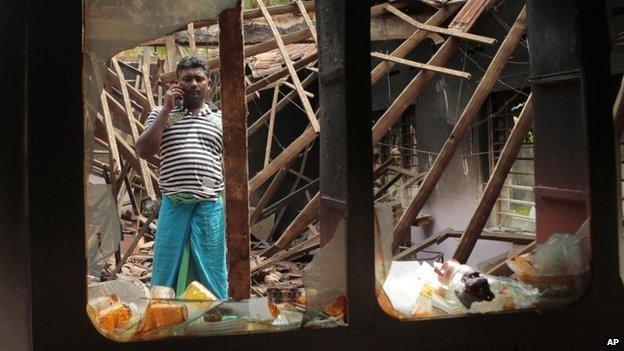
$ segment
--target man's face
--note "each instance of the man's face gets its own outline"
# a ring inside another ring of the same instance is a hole
[[[184,93],[184,100],[192,102],[204,101],[207,93],[211,87],[211,82],[208,78],[203,68],[198,67],[196,68],[192,68],[184,69],[179,72],[179,84]]]

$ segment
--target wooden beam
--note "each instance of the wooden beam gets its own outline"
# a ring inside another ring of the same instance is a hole
[[[392,157],[373,169],[373,178],[374,180],[380,177],[394,162],[394,158]]]
[[[275,246],[281,249],[285,249],[292,240],[310,224],[316,219],[318,218],[320,207],[320,194],[317,193],[285,230],[275,244]]]
[[[401,173],[398,173],[389,181],[378,190],[374,195],[374,199],[376,200],[383,195],[384,191],[385,192],[401,178],[405,175]]]
[[[297,6],[298,6],[299,10],[311,33],[315,43],[318,43],[315,25],[312,21],[302,0],[295,0]]]
[[[400,186],[397,189],[390,192],[374,200],[377,201],[381,201],[385,199],[387,197],[392,196],[397,193],[410,186],[411,186],[416,183],[421,179],[419,178],[413,178],[411,179]]]
[[[167,71],[171,72],[175,72],[176,68],[176,50],[175,35],[169,35],[165,37],[166,57],[166,63]]]
[[[511,169],[522,146],[523,142],[531,128],[533,117],[533,105],[532,98],[530,95],[521,113],[518,121],[512,130],[494,170],[483,192],[478,205],[467,227],[455,252],[453,257],[461,263],[465,263],[470,256],[488,219],[493,207],[497,200],[508,174]]]
[[[189,45],[192,54],[196,54],[197,51],[195,39],[195,32],[194,25],[192,22],[187,25],[187,29]]]
[[[384,60],[390,61],[417,68],[431,71],[445,74],[467,79],[471,79],[471,74],[466,72],[450,69],[443,67],[435,66],[395,57],[377,52],[371,52],[371,56],[377,58]]]
[[[296,86],[293,84],[287,81],[283,81],[282,84],[292,89],[296,90]],[[315,95],[305,90],[304,91],[305,95],[309,97],[310,98],[314,98],[315,96]],[[303,83],[302,84],[303,86]]]
[[[121,155],[125,161],[130,162],[134,170],[138,170],[140,167],[140,158],[136,155],[136,151],[115,131],[115,138],[117,142],[118,149]],[[101,114],[97,113],[96,121],[95,133],[98,138],[105,139],[106,137],[104,121],[104,118]],[[157,184],[158,180],[154,173],[149,170],[148,173],[150,178],[153,182]],[[157,187],[155,190],[158,196],[161,194]]]
[[[240,2],[236,8],[223,11],[219,16],[219,35],[220,45],[219,56],[222,64],[220,68],[222,100],[221,101],[223,114],[224,174],[227,185],[225,189],[227,243],[228,251],[230,291],[230,296],[235,299],[245,299],[250,297],[250,268],[248,182],[247,139],[244,70],[243,39]]]
[[[408,6],[413,4],[413,1],[409,0],[398,0],[396,1],[391,1],[387,3],[384,3],[372,6],[370,10],[370,17],[372,18],[380,16],[386,13],[386,11],[384,8],[385,4],[391,3],[394,7],[399,8],[407,7]]]
[[[292,81],[295,86],[307,116],[314,131],[318,133],[320,128],[314,112],[302,86],[298,76],[297,71],[292,62],[285,45],[282,40],[281,36],[269,12],[264,4],[263,0],[256,0],[256,1],[269,25],[273,33],[280,52],[284,60],[284,62],[289,73]]]
[[[495,1],[492,0],[468,0],[463,6],[453,20],[449,26],[450,29],[454,29],[466,32],[470,30],[483,12]]]
[[[310,146],[305,149],[299,167],[299,173],[303,173],[306,167],[309,154],[311,148]],[[281,221],[285,213],[286,207],[283,207],[276,218],[274,225],[271,231],[271,237],[273,237],[274,233]],[[291,186],[289,192],[293,193],[292,192],[296,190],[302,178],[301,177],[297,177]],[[308,202],[311,201],[308,196]],[[306,196],[308,193],[306,190]]]
[[[518,245],[525,245],[530,243],[535,240],[536,237],[534,233],[520,232],[489,232],[483,231],[478,239],[482,240],[486,240],[512,243]],[[456,231],[454,230],[448,234],[448,238],[461,238],[465,232],[461,231]]]
[[[279,253],[255,266],[251,270],[252,274],[264,268],[270,267],[276,263],[289,259],[297,255],[299,255],[317,248],[320,246],[320,234],[314,234],[301,243],[285,251]]]
[[[429,33],[423,30],[416,30],[415,32],[392,52],[390,56],[403,58],[417,46]],[[456,6],[451,6],[440,9],[425,22],[425,24],[437,26],[443,23],[459,6],[455,5]],[[388,72],[395,64],[394,62],[382,61],[371,72],[371,84],[373,85]],[[381,5],[380,6],[381,11],[385,11]]]
[[[106,97],[106,93],[103,88],[100,98],[102,107],[104,123],[108,143],[109,157],[109,162],[111,174],[111,184],[115,184],[115,178],[121,175],[121,160],[115,139],[115,133],[112,121],[112,117],[111,115]]]
[[[296,157],[301,151],[315,140],[317,134],[310,125],[300,136],[287,147],[272,161],[252,178],[249,182],[249,191],[255,191],[265,182],[282,167]]]
[[[319,179],[317,178],[311,182],[306,184],[299,188],[294,191],[292,191],[287,195],[274,203],[270,206],[263,210],[262,216],[267,216],[278,209],[283,207],[293,200],[297,196],[308,188],[318,183]]]
[[[389,4],[385,4],[384,9],[418,29],[433,33],[448,35],[449,36],[467,40],[485,44],[491,45],[495,43],[496,39],[473,34],[468,33],[460,31],[424,24],[421,23],[404,13],[395,7]]]
[[[615,130],[615,134],[618,141],[622,137],[622,133],[624,130],[624,76],[621,81],[620,87],[617,96],[616,100],[613,107],[613,117]]]
[[[276,192],[288,173],[289,164],[280,170],[275,176],[267,189],[259,200],[250,216],[250,226],[256,223],[260,215],[272,197]]]
[[[142,75],[144,84],[146,98],[149,106],[150,112],[154,110],[156,106],[156,103],[154,99],[153,88],[152,89],[150,70],[150,64],[151,58],[153,54],[153,49],[149,47],[143,47],[143,60],[141,70]],[[147,117],[148,113],[144,113],[143,116]],[[141,122],[144,122],[144,119],[141,119]]]
[[[483,103],[495,85],[507,62],[515,50],[516,46],[526,31],[526,11],[523,7],[509,33],[499,48],[483,77],[450,134],[423,181],[422,185],[414,198],[399,220],[394,230],[394,247],[408,233],[412,221],[420,211],[435,187],[443,172],[450,162],[460,142],[472,123],[474,122]]]
[[[267,166],[270,160],[270,156],[272,144],[273,136],[274,122],[275,124],[276,107],[277,103],[279,94],[280,84],[276,84],[274,90],[270,116],[269,120],[269,124],[268,128],[266,146],[265,150],[264,167]]]
[[[127,86],[123,78],[123,73],[116,59],[112,57],[111,62],[116,72],[117,78],[124,102],[126,120],[129,126],[130,126],[132,143],[135,144],[139,136],[135,118],[134,117],[131,106]],[[156,198],[156,194],[149,174],[146,160],[139,158],[139,167],[134,169],[140,172],[143,179],[147,194],[150,199],[155,200]]]
[[[272,108],[259,118],[248,128],[247,133],[249,135],[251,135],[261,127],[270,116],[272,112]],[[280,111],[289,104],[296,94],[296,91],[291,91],[282,98],[277,104],[275,110],[276,113]],[[317,73],[310,73],[302,82],[302,86],[305,87],[311,83],[317,77]]]
[[[116,88],[121,94],[123,99],[123,90],[126,90],[132,106],[134,108],[141,113],[140,119],[143,119],[151,112],[152,108],[146,95],[127,82],[123,78],[123,73],[121,76],[109,69],[107,72],[107,77],[108,81],[112,87]],[[122,84],[126,88],[122,89]],[[115,61],[120,65],[119,61]],[[137,120],[133,118],[137,124]]]

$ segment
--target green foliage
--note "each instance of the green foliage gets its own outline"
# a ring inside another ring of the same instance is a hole
[[[530,215],[531,207],[533,206],[522,204],[515,204],[513,211],[516,214],[524,216],[528,216]]]

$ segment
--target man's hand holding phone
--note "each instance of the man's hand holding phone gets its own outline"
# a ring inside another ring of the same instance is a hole
[[[170,112],[175,107],[176,101],[183,98],[183,90],[177,82],[173,82],[169,87],[164,96],[163,109]]]

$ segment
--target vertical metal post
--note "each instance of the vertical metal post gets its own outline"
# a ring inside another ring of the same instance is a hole
[[[347,279],[349,306],[349,324],[354,329],[366,329],[373,325],[376,302],[374,292],[374,253],[372,183],[372,144],[371,127],[370,56],[362,54],[370,52],[370,7],[368,2],[337,0],[317,0],[316,5],[319,51],[319,92],[321,125],[320,142],[320,162],[321,228],[322,244],[328,243],[340,218],[346,218],[347,242]]]
[[[535,131],[535,178],[536,224],[537,242],[545,242],[551,234],[559,232],[574,233],[588,216],[587,174],[587,157],[586,118],[583,107],[581,62],[579,60],[580,49],[576,27],[577,23],[578,9],[574,3],[563,0],[550,1],[528,0],[527,5],[529,20],[530,46],[531,80],[535,109],[534,127]],[[549,45],[539,45],[548,41]]]

